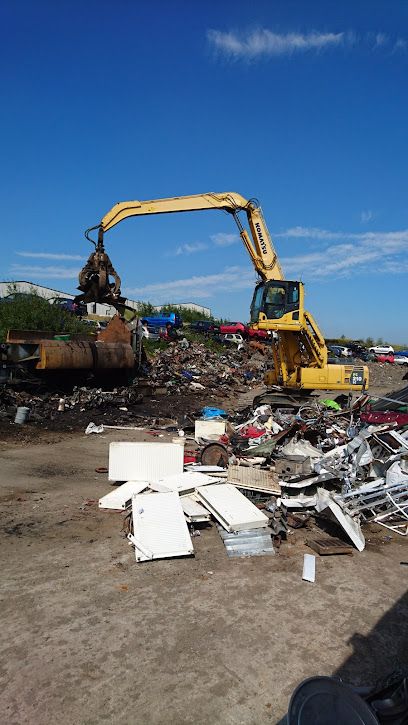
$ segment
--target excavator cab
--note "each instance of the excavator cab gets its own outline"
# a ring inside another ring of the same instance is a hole
[[[255,288],[250,310],[251,325],[259,329],[273,329],[274,321],[282,330],[282,324],[286,324],[293,329],[299,328],[300,323],[303,318],[303,284],[297,281],[272,280],[259,282]]]

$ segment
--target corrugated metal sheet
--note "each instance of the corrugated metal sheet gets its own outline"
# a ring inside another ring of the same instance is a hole
[[[136,561],[141,561],[191,555],[194,551],[184,514],[178,494],[173,492],[163,493],[141,494],[135,496],[132,501],[134,535],[129,534],[128,538],[135,546]]]
[[[141,480],[151,482],[156,481],[168,475],[182,473],[183,469],[184,447],[179,445],[171,443],[129,442],[111,442],[109,449],[109,480],[116,481]]]
[[[221,526],[217,524],[218,529],[225,546],[228,557],[232,558],[237,557],[242,557],[268,555],[275,554],[270,531],[264,528],[254,529],[231,533],[224,530]]]
[[[127,481],[99,499],[99,508],[104,509],[124,510],[131,505],[132,496],[140,493],[148,487],[148,483],[144,481]]]
[[[213,484],[219,480],[223,480],[201,473],[187,472],[186,472],[164,477],[154,484],[154,489],[165,492],[170,490],[178,492],[180,495],[187,494],[194,491],[198,487]]]
[[[379,398],[378,400],[371,405],[371,409],[375,411],[388,410],[397,410],[404,406],[404,405],[408,405],[408,386],[407,386],[399,390],[388,393],[386,397]]]
[[[184,513],[188,522],[192,523],[197,522],[203,522],[210,521],[211,517],[210,513],[192,496],[183,496],[180,500]]]
[[[231,484],[216,484],[203,487],[196,490],[199,500],[214,516],[221,525],[228,531],[236,531],[248,529],[266,527],[269,521],[266,515],[259,510],[240,492]]]

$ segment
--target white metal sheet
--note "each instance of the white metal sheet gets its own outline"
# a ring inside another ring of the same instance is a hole
[[[228,483],[211,485],[196,489],[199,500],[214,516],[223,527],[228,531],[237,531],[254,528],[266,527],[269,521],[268,517],[264,514],[252,503],[233,485]]]
[[[216,483],[219,480],[223,480],[212,476],[196,472],[184,472],[177,474],[163,477],[152,486],[157,490],[165,492],[170,490],[178,492],[181,495],[193,492],[198,487]]]
[[[218,440],[220,436],[224,434],[226,429],[226,422],[223,420],[199,420],[201,419],[195,421],[195,432],[194,436],[197,443],[201,437],[207,440]]]
[[[183,496],[180,500],[184,513],[188,522],[192,523],[197,522],[202,522],[209,521],[211,517],[210,514],[205,507],[197,501],[194,496],[189,495]]]
[[[205,465],[194,463],[190,463],[185,465],[185,469],[189,471],[206,473],[213,476],[227,477],[227,470],[219,466],[215,466]]]
[[[147,481],[127,481],[99,499],[99,508],[104,509],[124,510],[131,505],[132,496],[140,493],[149,487]]]
[[[302,578],[304,580],[313,583],[315,582],[315,563],[316,559],[314,555],[308,554],[304,554],[304,558]]]
[[[342,509],[340,505],[336,502],[334,500],[329,492],[321,488],[317,488],[317,496],[316,509],[319,513],[327,508],[329,508],[337,520],[359,551],[363,551],[365,547],[365,538],[362,532],[359,520],[355,519]]]
[[[132,504],[134,535],[129,534],[129,538],[135,546],[136,561],[141,561],[190,555],[194,553],[193,545],[190,536],[179,496],[175,491],[165,493],[140,494],[133,497]]]
[[[183,469],[184,451],[183,447],[177,444],[169,443],[141,442],[111,442],[109,449],[109,480],[118,481],[141,480],[151,482],[156,481],[167,475],[181,473]]]

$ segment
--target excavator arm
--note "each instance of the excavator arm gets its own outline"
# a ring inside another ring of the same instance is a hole
[[[88,302],[91,296],[98,301],[116,303],[120,297],[120,279],[116,276],[114,285],[110,285],[107,270],[114,270],[104,247],[104,234],[122,221],[130,217],[156,214],[175,213],[216,209],[229,213],[234,217],[241,238],[248,252],[256,271],[262,279],[283,279],[283,272],[280,265],[260,207],[255,200],[248,200],[236,193],[229,192],[225,193],[210,193],[143,201],[136,200],[118,203],[104,216],[99,224],[87,230],[84,235],[91,241],[90,233],[98,229],[98,241],[95,245],[95,252],[90,255],[87,264],[81,272],[79,289],[83,292],[81,298]],[[242,224],[239,215],[242,211],[246,212],[251,238]],[[98,266],[102,272],[98,280],[97,274]]]

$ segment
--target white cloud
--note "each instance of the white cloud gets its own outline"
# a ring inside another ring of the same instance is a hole
[[[298,226],[287,229],[286,231],[274,235],[275,237],[300,238],[306,238],[324,240],[337,239],[342,237],[342,233],[335,232],[331,232],[323,229],[312,227],[313,228]]]
[[[80,261],[86,259],[80,255],[74,255],[61,253],[39,252],[21,251],[17,251],[16,254],[21,257],[42,259],[57,260],[61,260]]]
[[[373,210],[362,210],[360,218],[362,223],[367,223],[373,219],[374,217],[374,213],[371,211]]]
[[[122,292],[130,297],[135,297],[139,299],[146,299],[158,304],[169,301],[176,302],[185,301],[185,298],[194,299],[201,299],[213,297],[221,293],[225,294],[232,290],[245,289],[251,289],[255,282],[255,275],[252,267],[249,263],[247,267],[228,267],[223,272],[207,275],[196,276],[164,282],[156,282],[139,287],[125,288]]]
[[[380,49],[386,52],[387,48],[392,48],[392,53],[399,52],[405,52],[408,48],[408,42],[403,38],[392,39],[385,32],[370,32],[358,35],[354,31],[340,32],[324,32],[314,31],[303,33],[296,32],[278,33],[266,28],[257,28],[252,30],[236,31],[222,31],[214,29],[207,30],[207,40],[210,46],[217,52],[233,60],[241,60],[252,61],[263,58],[284,56],[307,52],[319,52],[333,48],[360,46],[373,52]]]
[[[221,247],[229,246],[236,243],[236,242],[240,241],[240,236],[235,233],[217,233],[210,236],[212,242],[217,246],[223,246]]]
[[[191,243],[185,243],[177,247],[175,254],[178,256],[186,254],[188,255],[203,251],[208,248],[205,243],[197,242],[193,242]]]
[[[375,35],[375,47],[379,47],[383,46],[389,42],[389,36],[384,33],[380,32]]]
[[[395,43],[393,47],[393,52],[404,52],[408,49],[408,44],[406,40],[402,38],[398,38]]]
[[[334,33],[323,33],[315,31],[303,34],[293,32],[285,34],[279,34],[265,28],[260,28],[241,34],[232,31],[226,32],[212,29],[207,31],[207,40],[213,48],[234,59],[242,59],[252,60],[263,57],[279,56],[308,51],[318,51],[333,47],[337,47],[352,42],[352,35],[344,32]]]
[[[334,232],[319,228],[310,228],[298,226],[283,232],[280,236],[286,238],[296,237],[308,240],[313,244],[313,251],[280,258],[286,279],[321,280],[362,275],[392,275],[408,273],[408,229],[392,232],[370,232],[358,233]],[[168,302],[182,302],[188,299],[197,300],[226,295],[230,292],[238,290],[253,290],[256,276],[248,258],[248,265],[229,267],[216,274],[200,275],[163,282],[153,282],[142,286],[124,288],[123,293],[132,298],[149,300],[157,304]],[[316,241],[320,248],[316,250]]]
[[[332,244],[316,251],[293,256],[281,259],[282,266],[287,276],[295,278],[313,279],[344,276],[354,276],[360,274],[396,274],[405,273],[408,268],[408,229],[394,232],[369,232],[359,233],[331,232],[318,228],[295,227],[280,235],[284,237],[301,237],[306,239],[322,241],[338,241],[338,244]]]
[[[45,279],[73,279],[78,277],[79,268],[68,268],[60,266],[49,266],[45,267],[28,265],[12,264],[10,270],[10,274],[14,276],[19,275],[23,275],[30,278]]]

